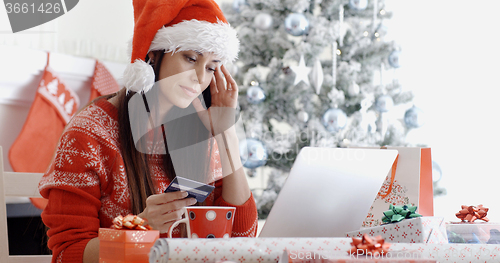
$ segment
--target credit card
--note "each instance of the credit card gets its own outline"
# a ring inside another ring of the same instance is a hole
[[[203,202],[206,198],[213,190],[215,187],[211,185],[206,184],[185,178],[177,176],[172,181],[169,185],[164,192],[185,191],[189,194],[186,198],[193,197],[199,202]]]

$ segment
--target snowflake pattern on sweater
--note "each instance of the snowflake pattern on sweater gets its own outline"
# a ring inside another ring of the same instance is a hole
[[[43,178],[40,190],[52,187],[70,186],[79,188],[97,185],[104,182],[113,184],[113,191],[110,197],[106,191],[101,191],[102,207],[100,213],[111,220],[117,216],[127,213],[131,213],[128,204],[130,197],[124,165],[120,162],[115,168],[109,161],[118,157],[121,161],[121,155],[118,150],[118,133],[113,131],[118,131],[118,123],[111,118],[104,110],[95,105],[90,105],[71,121],[62,138],[55,157],[54,163],[55,167],[48,176]],[[160,193],[168,186],[169,182],[161,167],[163,161],[159,155],[152,155],[150,166],[153,180],[157,186],[156,193]],[[219,162],[219,152],[216,148],[211,157],[212,174],[211,178],[215,181],[222,178],[222,169]],[[81,133],[94,139],[83,145],[75,142]],[[93,171],[79,174],[69,170],[82,169]],[[102,151],[106,147],[109,151]],[[107,225],[103,221],[100,225]],[[213,195],[209,200],[214,200]],[[111,174],[115,175],[109,178]]]
[[[116,108],[106,100],[102,99],[88,106],[72,119],[66,128],[61,138],[51,165],[41,180],[39,186],[40,193],[47,199],[52,192],[56,195],[49,198],[49,203],[42,215],[44,222],[49,228],[49,247],[53,250],[54,258],[62,261],[83,254],[84,246],[80,248],[79,243],[97,236],[98,228],[111,226],[114,217],[131,213],[130,204],[130,194],[128,188],[126,172],[122,156],[119,150],[117,112]],[[236,207],[235,221],[233,229],[233,236],[255,236],[257,217],[256,207],[252,196],[245,204]],[[225,202],[221,197],[222,189],[222,171],[218,150],[216,143],[212,149],[210,168],[210,177],[214,179],[216,188],[206,199],[206,205],[214,205],[235,206]],[[162,168],[162,159],[160,155],[152,155],[149,163],[153,181],[156,187],[156,193],[162,193],[170,182]],[[91,217],[88,211],[97,216],[98,224],[82,227],[81,232],[92,232],[85,238],[78,237],[70,233],[80,226],[78,221],[88,221]],[[74,207],[64,208],[60,201],[54,199],[65,199],[64,202],[79,204],[83,207]],[[96,203],[100,205],[98,209],[94,208]],[[63,191],[51,191],[55,189]]]

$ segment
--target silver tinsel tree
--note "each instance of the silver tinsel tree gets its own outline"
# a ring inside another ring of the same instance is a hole
[[[249,147],[245,167],[253,169],[262,166],[272,167],[267,188],[255,194],[260,218],[266,218],[297,155],[301,148],[307,146],[337,147],[358,146],[405,145],[405,135],[408,129],[419,127],[418,114],[407,118],[391,119],[388,114],[395,105],[409,103],[414,98],[410,92],[403,92],[397,80],[384,85],[381,80],[375,81],[375,75],[388,69],[399,67],[399,55],[401,51],[394,41],[383,41],[388,29],[383,22],[392,16],[385,8],[383,0],[234,0],[233,4],[222,7],[231,25],[237,29],[241,43],[241,49],[238,62],[232,66],[233,75],[240,86],[241,91],[239,105],[247,139],[251,139],[240,143]]]

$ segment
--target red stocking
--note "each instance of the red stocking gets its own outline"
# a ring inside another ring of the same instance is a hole
[[[113,93],[119,90],[119,85],[103,64],[98,61],[96,61],[95,69],[94,74],[92,81],[91,90],[90,101],[102,95],[105,95]]]
[[[71,117],[77,110],[79,106],[79,97],[70,89],[66,88],[59,78],[53,73],[49,66],[49,53],[47,59],[47,64],[42,79],[39,84],[37,92],[25,123],[19,135],[11,147],[9,153],[9,159],[12,167],[15,172],[31,172],[42,173],[46,171],[54,155],[57,144],[65,126]],[[37,207],[43,209],[46,203],[42,198],[32,199],[33,204]]]
[[[9,152],[9,160],[14,171],[19,172],[45,172],[49,165],[54,155],[57,144],[65,126],[73,114],[77,111],[79,104],[79,100],[77,96],[71,89],[67,89],[57,76],[48,67],[48,61],[33,104],[20,134],[12,146]],[[119,86],[113,77],[101,62],[96,61],[94,75],[92,79],[90,101],[102,95],[106,95],[115,92],[119,90]],[[47,201],[42,198],[31,198],[32,202],[37,208],[44,209]]]

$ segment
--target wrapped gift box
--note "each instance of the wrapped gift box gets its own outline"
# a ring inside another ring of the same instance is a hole
[[[248,262],[278,262],[284,259],[282,255],[285,250],[293,250],[299,258],[298,251],[318,251],[337,254],[343,257],[350,257],[347,253],[352,247],[352,238],[259,238],[238,237],[227,239],[205,239],[159,238],[151,250],[150,262],[187,263],[207,263],[220,261]],[[412,260],[433,260],[444,263],[469,263],[473,262],[490,263],[498,263],[500,256],[500,246],[493,244],[439,244],[417,243],[392,243],[389,250],[393,259]]]
[[[465,222],[456,222],[447,223],[446,227],[449,243],[464,243],[487,244],[500,244],[500,223],[476,222],[471,223]]]
[[[346,237],[356,237],[360,238],[365,233],[371,236],[382,236],[387,242],[396,243],[448,243],[447,233],[446,232],[446,226],[442,217],[419,217],[411,219],[406,219],[396,223],[386,224],[374,227],[372,227],[346,233]]]
[[[98,236],[100,243],[99,258],[99,262],[104,263],[119,262],[123,263],[128,262],[132,262],[136,263],[143,262],[149,262],[149,252],[154,243],[159,237],[159,231],[155,230],[144,231],[142,230],[118,230],[114,229],[100,228]]]

